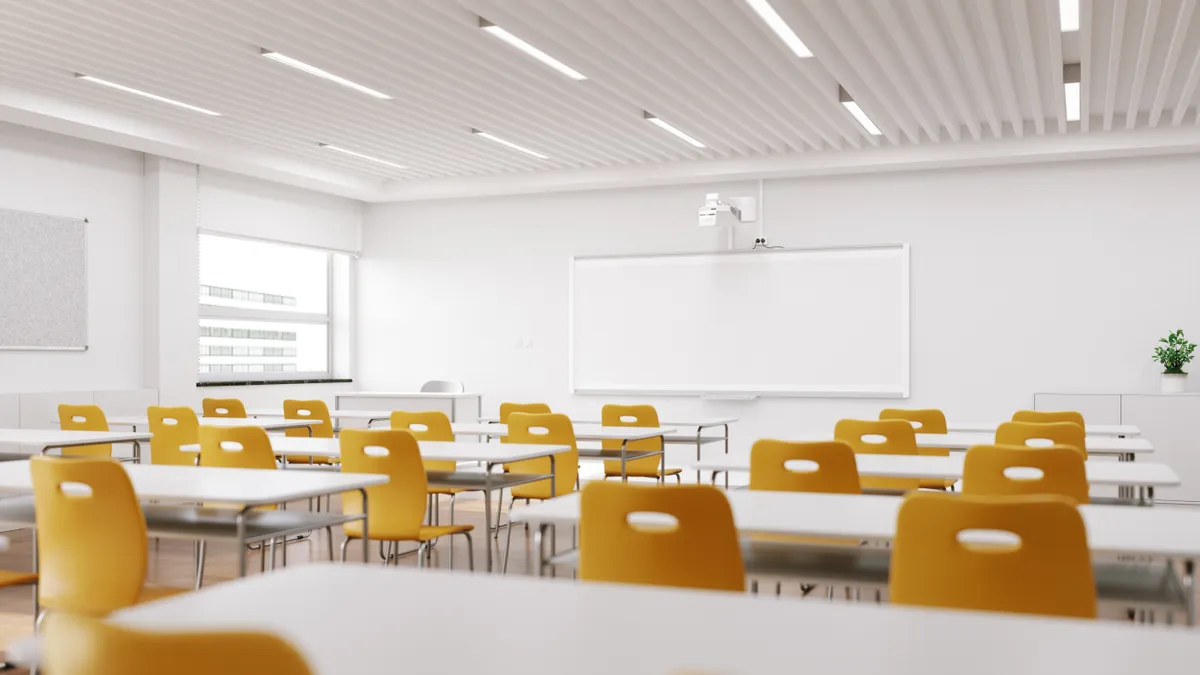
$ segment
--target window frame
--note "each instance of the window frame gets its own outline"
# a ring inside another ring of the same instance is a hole
[[[228,382],[241,382],[266,383],[297,380],[329,380],[333,378],[334,342],[333,320],[334,270],[333,252],[326,249],[272,240],[261,239],[200,230],[197,234],[198,251],[201,236],[220,237],[321,251],[325,255],[326,297],[326,310],[324,314],[312,312],[299,312],[260,308],[246,308],[208,305],[201,302],[200,287],[206,285],[200,282],[198,264],[195,290],[198,307],[198,321],[196,325],[197,369],[198,384],[206,384]],[[199,321],[220,319],[275,322],[301,324],[324,325],[326,333],[326,369],[322,371],[219,372],[199,372]]]

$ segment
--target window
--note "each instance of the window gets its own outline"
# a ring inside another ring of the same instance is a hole
[[[199,309],[198,368],[200,381],[304,379],[330,378],[331,368],[331,312],[333,253],[295,246],[204,234],[199,235]]]

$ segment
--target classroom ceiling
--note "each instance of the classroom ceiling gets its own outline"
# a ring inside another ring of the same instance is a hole
[[[1005,144],[1082,135],[1127,134],[1184,127],[1194,147],[1200,67],[1200,23],[1195,0],[1081,0],[1079,31],[1062,33],[1058,0],[770,0],[774,8],[813,54],[799,59],[742,0],[204,0],[0,0],[0,119],[87,135],[110,131],[138,149],[182,148],[240,163],[258,163],[264,172],[292,172],[305,182],[358,196],[404,196],[406,186],[470,185],[509,175],[536,186],[539,177],[562,176],[545,184],[587,186],[588,176],[727,176],[711,166],[737,167],[746,176],[799,157],[811,168],[887,163],[890,151],[956,146],[955,157],[1001,153]],[[517,35],[587,77],[573,81],[481,30],[480,17]],[[283,53],[393,97],[383,101],[266,59],[262,49]],[[79,72],[221,113],[211,117],[77,79]],[[1062,66],[1079,62],[1082,117],[1068,122]],[[869,134],[839,102],[839,85],[882,131]],[[648,112],[706,145],[697,149],[646,121]],[[544,154],[532,157],[473,135],[473,128]],[[386,165],[319,147],[323,142],[393,163]]]

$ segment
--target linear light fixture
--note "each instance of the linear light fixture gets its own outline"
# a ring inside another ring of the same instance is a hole
[[[491,141],[507,147],[514,150],[527,154],[540,159],[550,159],[545,155],[483,131],[472,129],[471,133],[477,136]]]
[[[1060,10],[1060,16],[1061,32],[1079,31],[1080,27],[1080,4],[1079,0],[1059,0]]]
[[[568,77],[577,81],[587,80],[587,77],[506,30],[480,17],[479,22],[479,27],[486,32]]]
[[[644,112],[644,119],[658,127],[679,138],[696,148],[705,148],[706,146],[696,139],[648,112]]]
[[[812,57],[812,53],[804,44],[795,33],[770,4],[768,0],[745,0],[746,3],[789,48],[800,58],[807,58]]]
[[[211,116],[222,116],[220,113],[140,90],[85,74],[76,73],[75,78],[143,97]]]
[[[341,85],[381,100],[391,100],[393,97],[373,89],[346,79],[306,63],[280,53],[265,49],[260,50],[262,56],[271,60],[288,66],[312,75]]]
[[[866,114],[861,108],[859,104],[846,92],[844,88],[839,87],[839,100],[842,104],[868,133],[875,136],[881,135],[881,131],[878,127]]]
[[[1081,94],[1080,90],[1081,72],[1080,63],[1064,65],[1063,73],[1064,89],[1064,97],[1067,121],[1079,121],[1081,114]]]
[[[323,148],[358,158],[399,169],[405,169],[406,167],[392,162],[363,154],[344,148],[330,144],[324,143],[318,143],[319,147]]]

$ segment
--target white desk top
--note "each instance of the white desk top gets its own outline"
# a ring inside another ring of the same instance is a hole
[[[582,441],[613,440],[639,440],[668,435],[676,432],[676,428],[666,427],[609,427],[593,424],[573,423],[576,439]],[[503,424],[467,423],[454,423],[451,428],[456,435],[468,435],[506,437],[508,428]]]
[[[918,447],[929,448],[947,448],[953,450],[966,450],[976,445],[990,445],[995,443],[995,435],[990,433],[953,432],[945,434],[916,434],[916,443]],[[1121,438],[1109,436],[1085,436],[1087,454],[1140,454],[1153,452],[1154,448],[1150,442],[1143,438]],[[815,441],[824,441],[833,440],[833,433],[806,433],[794,436],[789,436],[786,440]]]
[[[329,412],[331,419],[389,419],[393,410],[331,410]],[[263,417],[282,417],[284,413],[281,409],[251,409],[247,410],[247,415],[252,418]]]
[[[207,426],[226,427],[257,426],[269,431],[308,427],[323,424],[319,421],[305,420],[289,420],[281,418],[233,418],[199,417],[199,424]],[[110,426],[149,427],[149,421],[147,416],[116,416],[107,419]]]
[[[725,493],[732,507],[736,526],[742,534],[767,534],[888,541],[894,538],[897,514],[903,497],[738,490]],[[1186,558],[1200,558],[1200,509],[1177,507],[1132,508],[1127,506],[1084,505],[1079,507],[1087,528],[1089,545],[1094,554],[1115,555],[1175,556]],[[579,521],[579,493],[574,493],[513,511],[512,521],[572,525]]]
[[[147,432],[110,432],[51,429],[0,429],[0,443],[8,443],[38,448],[36,449],[67,447],[96,444],[139,442],[149,441],[152,435]]]
[[[339,398],[402,398],[425,399],[452,399],[479,398],[484,394],[473,392],[425,392],[403,391],[394,392],[374,391],[358,391],[335,394]]]
[[[612,675],[700,675],[792,675],[801,657],[806,673],[854,672],[881,675],[942,675],[963,672],[963,663],[973,675],[1062,675],[1067,672],[1112,675],[1141,672],[1163,675],[1191,675],[1200,659],[1200,638],[1181,629],[1137,630],[1119,623],[915,608],[865,603],[781,602],[738,594],[594,583],[569,583],[541,579],[351,565],[311,564],[229,582],[120,611],[112,617],[118,623],[150,630],[256,630],[279,634],[297,647],[318,675],[383,672],[396,664],[397,645],[419,646],[404,657],[407,670],[424,673],[477,672],[498,675]],[[478,607],[523,607],[520,634],[496,630],[493,612],[464,612],[461,603],[447,602],[450,597],[468,598]],[[621,644],[620,648],[596,649],[596,644]],[[629,635],[654,636],[646,640],[627,640]]]
[[[547,456],[568,451],[568,446],[533,444],[418,441],[422,459],[470,462],[506,463]],[[339,439],[278,436],[270,438],[272,449],[278,455],[309,457],[308,456],[333,458],[341,456]],[[199,452],[199,445],[188,445],[180,447],[182,451]]]
[[[384,475],[305,471],[291,471],[135,464],[120,464],[128,473],[136,493],[141,500],[154,500],[196,502],[214,502],[251,505],[274,504],[320,496],[386,483],[389,478]],[[0,492],[32,494],[32,481],[28,461],[0,462]]]
[[[1131,437],[1140,435],[1140,429],[1134,425],[1085,424],[1085,433],[1090,436],[1124,436]],[[1000,424],[996,422],[951,422],[947,423],[948,432],[994,433]]]
[[[917,478],[931,480],[949,480],[956,481],[962,479],[966,453],[953,453],[948,456],[925,456],[856,454],[856,463],[861,477]],[[1168,465],[1144,462],[1119,462],[1111,461],[1085,461],[1088,482],[1093,485],[1137,486],[1150,487],[1172,487],[1180,485],[1182,481]],[[691,464],[691,469],[698,471],[727,471],[748,472],[750,467],[749,454],[740,453],[728,455],[715,455],[711,458]]]
[[[684,428],[716,427],[738,422],[739,418],[722,418],[715,417],[711,418],[694,418],[684,421],[676,421],[666,420],[660,421],[660,425]],[[601,425],[602,421],[596,420],[572,419],[572,423],[580,425]],[[500,418],[494,416],[492,417],[482,417],[478,418],[478,422],[491,423],[498,423]]]

